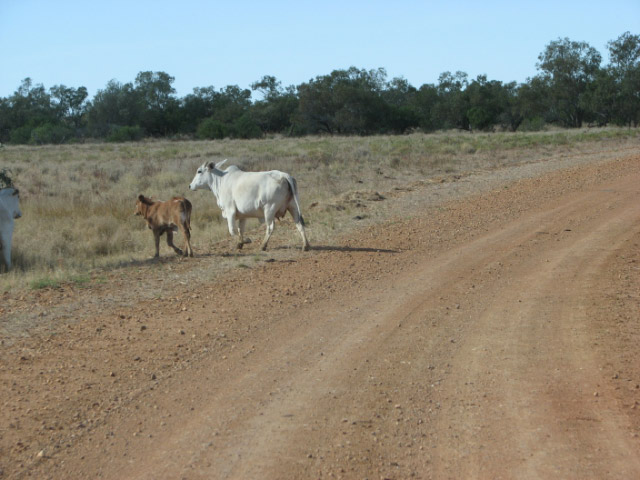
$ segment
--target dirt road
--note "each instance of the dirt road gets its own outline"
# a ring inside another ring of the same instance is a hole
[[[626,153],[602,161],[514,182],[504,187],[363,230],[337,246],[317,246],[313,252],[282,260],[271,259],[194,286],[176,282],[171,295],[105,310],[91,302],[95,295],[115,295],[145,280],[143,273],[126,272],[93,289],[63,289],[39,294],[34,303],[85,301],[85,313],[3,340],[1,357],[0,478],[212,479],[407,478],[640,479],[640,361],[637,353],[640,329],[640,157]],[[172,274],[189,268],[188,261],[171,265]]]

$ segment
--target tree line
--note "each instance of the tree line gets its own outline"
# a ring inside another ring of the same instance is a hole
[[[640,119],[640,36],[627,32],[607,44],[610,62],[603,66],[601,54],[587,43],[560,38],[549,43],[538,57],[537,75],[523,83],[488,80],[485,74],[471,80],[465,72],[443,72],[435,84],[425,84],[416,88],[403,78],[388,79],[384,68],[366,70],[353,67],[321,75],[297,86],[284,87],[274,76],[265,76],[246,90],[233,84],[217,90],[212,86],[193,89],[192,93],[179,99],[172,85],[175,78],[164,72],[139,72],[134,82],[124,83],[112,80],[90,100],[85,86],[76,88],[57,85],[49,89],[26,78],[11,97],[0,98],[0,142],[16,144],[47,144],[99,139],[110,141],[130,141],[150,137],[214,139],[231,138],[258,138],[268,134],[299,136],[310,134],[401,134],[413,131],[430,132],[443,129],[457,129],[469,131],[525,131],[538,130],[549,124],[572,128],[588,125],[602,126],[612,124],[637,127]],[[259,100],[252,100],[252,91],[261,93]]]

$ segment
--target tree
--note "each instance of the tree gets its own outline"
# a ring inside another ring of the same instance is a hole
[[[140,99],[138,93],[134,88],[132,83],[121,84],[115,80],[111,80],[104,89],[98,91],[94,97],[93,101],[88,105],[88,117],[89,129],[92,134],[98,137],[105,137],[111,133],[115,128],[122,126],[139,126],[142,115],[143,107],[143,103]]]
[[[537,68],[542,71],[542,75],[549,83],[551,96],[557,118],[565,127],[580,127],[587,114],[584,96],[590,83],[595,79],[600,69],[601,55],[585,42],[576,42],[566,38],[552,41],[538,57],[539,61]]]
[[[242,89],[236,85],[229,85],[221,89],[215,97],[213,113],[212,117],[226,124],[231,124],[245,114],[249,109],[251,105],[251,92],[247,89]]]
[[[531,129],[536,130],[542,128],[545,123],[556,121],[557,117],[554,117],[550,92],[550,84],[548,78],[541,76],[537,76],[518,86],[517,96],[514,102],[514,107],[522,117],[522,122],[526,129]]]
[[[251,100],[251,92],[247,89],[242,89],[235,85],[230,85],[217,92],[207,91],[211,104],[206,106],[211,108],[211,116],[201,120],[196,131],[197,138],[223,138],[227,137],[248,138],[255,138],[261,135],[262,131],[250,114]]]
[[[439,82],[437,87],[438,99],[433,112],[435,123],[441,128],[455,128],[463,130],[470,130],[470,125],[467,113],[470,109],[469,100],[464,91],[468,85],[468,76],[466,73],[459,71],[453,74],[447,71],[442,73],[439,77]]]
[[[7,117],[2,121],[3,139],[8,140],[12,143],[31,143],[33,129],[49,124],[54,125],[58,122],[56,113],[51,104],[51,96],[46,91],[42,84],[34,84],[30,78],[25,78],[15,93],[4,103],[3,107],[8,113]]]
[[[465,93],[468,98],[469,106],[467,113],[467,117],[471,128],[481,130],[492,130],[494,126],[500,123],[501,115],[509,109],[509,104],[510,90],[503,85],[501,81],[488,81],[486,75],[479,75],[476,79],[471,82],[466,89]]]
[[[83,121],[83,117],[86,112],[87,106],[86,100],[88,95],[86,87],[73,88],[69,88],[63,85],[59,85],[50,88],[51,97],[54,101],[54,107],[60,120],[72,127],[76,129],[81,128]]]
[[[386,104],[381,112],[385,117],[381,126],[382,130],[392,132],[396,134],[403,134],[411,129],[419,127],[420,123],[420,116],[416,106],[415,98],[418,91],[405,79],[400,77],[396,77],[389,82],[385,87],[382,93],[382,98]]]
[[[424,132],[430,132],[438,129],[442,127],[435,115],[436,110],[436,106],[439,100],[438,90],[436,86],[432,84],[423,84],[415,93],[411,100],[418,118],[418,125]]]
[[[367,71],[351,67],[347,70],[334,70],[330,75],[320,76],[298,86],[299,105],[297,119],[299,126],[305,131],[311,133],[319,132],[360,135],[377,133],[384,129],[384,120],[386,108],[382,93],[386,85],[386,72],[383,68]]]
[[[620,93],[613,74],[610,68],[606,69],[601,69],[596,75],[593,81],[588,84],[582,103],[589,112],[589,119],[599,126],[607,125],[612,119],[616,108],[616,101]]]
[[[164,72],[156,72],[146,71],[144,72],[139,72],[135,80],[135,89],[140,100],[142,109],[140,121],[140,125],[148,133],[155,136],[164,136],[177,131],[179,123],[177,113],[179,104],[174,95],[176,90],[171,86],[175,78]]]
[[[213,86],[201,88],[194,88],[193,93],[186,96],[181,99],[180,104],[181,117],[180,122],[180,132],[194,134],[202,120],[213,116],[217,93]]]
[[[617,39],[608,43],[611,62],[609,67],[614,85],[617,92],[614,102],[614,110],[617,121],[621,124],[637,126],[640,121],[640,35],[633,35],[626,31]]]
[[[295,87],[291,86],[285,89],[281,88],[281,82],[272,76],[264,76],[260,81],[254,82],[251,86],[252,90],[261,92],[263,96],[262,100],[257,101],[252,105],[251,109],[253,117],[263,132],[268,132],[272,133],[279,132],[291,131],[292,127],[292,118],[298,107],[298,100],[295,91]]]

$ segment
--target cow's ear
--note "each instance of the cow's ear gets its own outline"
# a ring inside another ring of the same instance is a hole
[[[225,159],[221,161],[216,164],[215,165],[216,168],[220,169],[222,165],[226,163],[227,161],[227,159]]]
[[[141,194],[138,196],[138,200],[144,203],[145,199],[144,195]]]
[[[16,196],[19,195],[19,191],[18,189],[14,189],[14,191],[12,195]]]

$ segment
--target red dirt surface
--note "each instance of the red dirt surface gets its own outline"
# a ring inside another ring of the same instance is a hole
[[[0,478],[109,479],[288,479],[527,478],[623,479],[640,478],[640,362],[637,354],[640,326],[640,156],[621,152],[599,161],[515,181],[494,190],[442,203],[407,217],[360,229],[336,245],[318,246],[310,253],[285,252],[209,280],[185,279],[196,262],[215,262],[230,244],[199,259],[173,260],[121,269],[84,288],[71,286],[3,297],[0,360]],[[158,288],[158,298],[136,297],[143,288]]]

